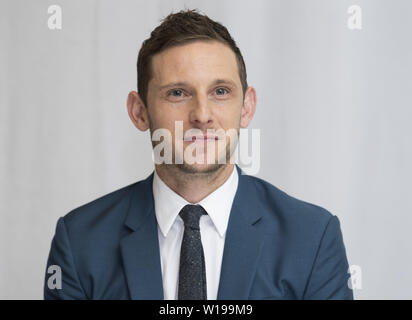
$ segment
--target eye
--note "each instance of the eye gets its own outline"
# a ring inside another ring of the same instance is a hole
[[[173,89],[169,91],[167,95],[169,96],[170,95],[176,97],[181,97],[183,93],[184,92],[180,89]]]
[[[227,92],[229,91],[225,88],[221,87],[222,88],[218,88],[214,91],[218,94],[217,95],[221,96],[224,95],[225,92],[229,93]]]

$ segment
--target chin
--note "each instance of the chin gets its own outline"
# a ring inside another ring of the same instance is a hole
[[[225,164],[214,163],[216,164],[197,164],[199,163],[191,164],[184,163],[182,164],[178,164],[177,167],[182,171],[186,173],[199,174],[207,174],[215,172],[219,170]]]

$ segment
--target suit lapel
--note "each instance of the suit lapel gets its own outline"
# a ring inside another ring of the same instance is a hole
[[[239,175],[239,183],[230,214],[223,255],[219,287],[217,299],[221,300],[242,299],[248,299],[255,272],[260,254],[263,247],[263,235],[259,229],[259,222],[261,215],[260,205],[257,201],[257,195],[253,180],[249,177],[241,174],[241,169],[236,165]]]
[[[236,165],[239,175],[239,183],[230,214],[223,255],[219,287],[217,299],[221,300],[240,299],[248,299],[249,293],[263,244],[263,235],[259,229],[259,222],[262,211],[258,202],[252,200],[257,198],[254,182],[247,176],[242,174],[240,168]],[[155,214],[152,188],[153,172],[148,178],[141,182],[136,184],[131,200],[128,215],[124,224],[132,231],[122,238],[120,245],[123,264],[131,298],[137,300],[143,300],[147,299],[164,300],[157,223]]]
[[[137,184],[132,196],[128,214],[125,224],[130,228],[132,232],[122,238],[120,245],[122,258],[130,295],[131,299],[138,300],[152,299],[157,300],[163,300],[163,290],[157,224],[153,202],[152,184],[153,172],[147,179]]]

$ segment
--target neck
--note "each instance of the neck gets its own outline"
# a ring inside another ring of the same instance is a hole
[[[234,164],[224,164],[215,171],[206,173],[191,173],[185,172],[176,166],[172,165],[157,165],[156,163],[155,168],[156,172],[162,181],[171,189],[187,201],[193,204],[199,202],[225,183],[232,173],[236,169]]]

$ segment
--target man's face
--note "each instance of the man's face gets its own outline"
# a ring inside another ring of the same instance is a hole
[[[197,41],[184,45],[170,48],[152,57],[152,77],[149,83],[147,100],[151,134],[155,130],[161,128],[168,129],[172,133],[173,166],[179,158],[184,163],[176,165],[183,171],[192,173],[213,172],[222,165],[218,163],[223,156],[228,162],[234,148],[229,143],[230,139],[237,138],[239,129],[243,102],[243,95],[235,53],[227,46],[217,41],[209,42]],[[207,129],[222,129],[226,132],[230,129],[236,129],[235,137],[231,134],[222,139],[227,142],[219,145],[217,140],[199,140],[182,141],[183,149],[178,151],[175,158],[176,143],[175,121],[183,121],[183,136],[190,129],[199,129],[203,135],[207,135]],[[194,155],[203,158],[203,164],[199,163],[189,164],[186,160],[184,151],[191,145]],[[195,146],[196,142],[202,144],[204,151],[197,155]],[[208,162],[208,155],[214,147],[214,163],[210,163],[210,154]],[[154,146],[160,142],[153,142]]]

